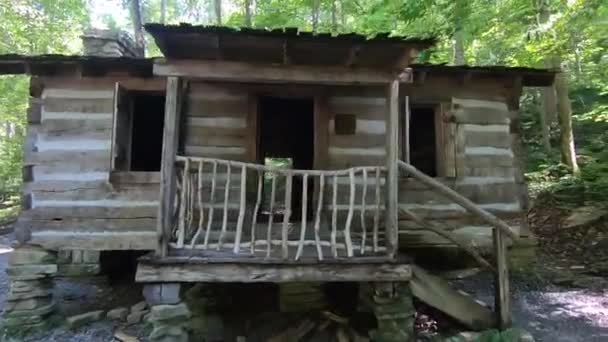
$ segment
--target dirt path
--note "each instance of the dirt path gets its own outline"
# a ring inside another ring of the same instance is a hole
[[[608,289],[603,292],[580,289],[570,289],[549,284],[537,284],[531,285],[516,274],[511,283],[514,326],[530,331],[537,341],[556,342],[573,342],[578,341],[593,342],[608,341]],[[492,279],[487,275],[479,275],[463,281],[458,281],[457,286],[487,303],[492,303],[493,297],[491,288],[486,284],[492,284]]]

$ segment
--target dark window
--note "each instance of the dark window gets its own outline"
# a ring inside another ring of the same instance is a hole
[[[413,105],[410,109],[409,132],[409,147],[410,163],[421,171],[432,177],[437,177],[437,152],[436,139],[435,110],[435,106],[419,106]],[[403,159],[407,153],[403,147]],[[404,140],[408,138],[404,133]]]
[[[160,171],[162,148],[162,141],[164,122],[164,111],[165,97],[163,93],[159,92],[129,91],[117,86],[115,104],[116,108],[114,124],[113,143],[113,169],[119,171]]]
[[[336,114],[334,119],[335,133],[337,135],[350,135],[355,134],[356,130],[356,116],[353,114]]]
[[[131,160],[130,171],[160,171],[162,148],[162,144],[164,117],[164,110],[165,96],[153,95],[146,93],[137,93],[133,98],[133,120],[131,150]]]

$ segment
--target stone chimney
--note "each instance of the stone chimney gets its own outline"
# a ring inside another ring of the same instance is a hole
[[[90,56],[117,57],[144,57],[143,49],[139,48],[129,34],[123,31],[117,30],[89,29],[81,36],[84,47],[84,54]]]

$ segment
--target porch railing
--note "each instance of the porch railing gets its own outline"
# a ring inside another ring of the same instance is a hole
[[[297,260],[303,257],[333,258],[383,254],[386,250],[384,226],[384,190],[385,168],[380,166],[357,167],[341,170],[307,170],[279,169],[263,165],[207,158],[176,156],[177,188],[172,232],[169,247],[177,249],[221,251],[239,254]],[[299,210],[299,217],[295,220],[293,213]],[[294,189],[301,186],[301,192]]]

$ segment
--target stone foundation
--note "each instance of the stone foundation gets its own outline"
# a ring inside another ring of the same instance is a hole
[[[413,297],[410,289],[407,283],[377,283],[372,285],[372,299],[371,303],[372,309],[376,317],[378,326],[375,331],[370,332],[371,339],[375,342],[407,342],[415,340],[414,332],[415,310],[412,299]]]
[[[185,303],[181,302],[180,295],[180,284],[169,283],[165,284],[148,284],[144,286],[144,295],[150,308],[150,314],[148,322],[152,324],[152,331],[148,339],[152,342],[187,342],[189,339],[190,321],[191,315],[190,311]]]
[[[52,290],[53,286],[52,277],[57,274],[56,253],[49,251],[37,246],[24,245],[16,248],[10,256],[7,272],[10,277],[10,287],[3,315],[3,326],[8,329],[17,329],[22,332],[44,326],[44,320],[54,311],[55,305],[52,296]]]

